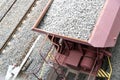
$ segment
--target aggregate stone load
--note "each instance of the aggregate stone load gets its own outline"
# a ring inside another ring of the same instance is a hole
[[[99,16],[101,11],[104,6],[106,0],[54,0],[51,6],[46,15],[39,26],[39,28],[48,32],[58,34],[63,36],[67,36],[69,37],[78,39],[83,40],[88,40],[91,33],[91,31],[92,31]]]

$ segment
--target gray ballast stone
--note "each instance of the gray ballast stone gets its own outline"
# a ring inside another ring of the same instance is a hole
[[[9,9],[16,0],[0,0],[0,20],[1,20]]]
[[[111,80],[120,80],[120,34],[117,41],[117,42],[115,46],[116,47],[111,48],[112,57],[111,60],[112,67],[113,71],[112,69],[113,72],[112,73]]]
[[[22,18],[25,14],[26,12],[34,1],[35,0],[17,0],[16,2],[10,10],[3,19],[0,23],[0,48],[2,48],[2,47],[10,35],[14,30]]]
[[[42,11],[46,4],[48,0],[40,0],[39,2],[38,0],[36,7],[35,5],[34,10],[33,10],[28,14],[30,14],[26,19],[24,24],[21,24],[20,28],[19,29],[21,30],[17,30],[17,33],[15,33],[16,37],[11,39],[10,41],[10,45],[6,46],[5,51],[5,52],[0,55],[0,73],[4,75],[4,73],[5,75],[8,68],[8,66],[16,63],[20,64],[23,60],[24,57],[22,56],[25,56],[31,47],[35,39],[37,38],[38,34],[34,33],[36,32],[31,31],[31,29],[39,15]],[[39,50],[41,42],[42,42],[42,38],[41,37],[39,43],[39,47],[35,48],[36,50],[37,48],[38,52],[33,51],[33,53],[37,58],[38,56],[37,60],[34,61],[37,61],[39,57],[39,55],[37,56],[34,54],[39,54]],[[24,4],[23,5],[29,4],[34,0],[28,1],[30,0],[25,0],[21,2],[27,1],[27,3],[18,4],[20,5]],[[15,27],[15,23],[13,26],[11,25],[10,24],[11,28],[12,30],[12,27]],[[11,30],[6,29],[6,32],[10,32]],[[14,16],[13,18],[10,19],[12,20],[16,19],[15,18]],[[19,18],[22,16],[18,15],[18,16],[20,17],[16,17]],[[6,18],[10,17],[11,16],[7,16]],[[17,11],[19,10],[20,12],[20,7]],[[28,7],[27,5],[26,9]],[[17,23],[19,22],[14,22]],[[1,40],[1,35],[0,38]],[[22,12],[21,14],[23,14]],[[6,37],[5,35],[4,37]],[[46,49],[48,49],[47,47]],[[23,78],[22,80],[24,80]]]
[[[106,0],[54,0],[54,1],[51,6],[49,10],[39,27],[40,28],[48,32],[58,34],[64,36],[66,36],[79,39],[84,40],[88,40],[91,32],[92,31],[97,20],[101,10],[102,10],[102,9],[104,5]]]

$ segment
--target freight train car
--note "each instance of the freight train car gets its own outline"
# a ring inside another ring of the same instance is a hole
[[[46,6],[43,10],[35,24],[34,23],[33,30],[35,31],[46,34],[47,38],[49,39],[56,49],[56,51],[53,56],[53,54],[50,55],[53,57],[53,62],[74,72],[80,74],[78,73],[83,73],[88,75],[88,80],[94,80],[98,77],[106,78],[107,80],[111,80],[110,79],[112,72],[112,68],[110,60],[110,58],[112,55],[108,49],[108,48],[113,47],[115,46],[120,30],[120,0],[49,0],[47,5]],[[105,64],[107,64],[107,69],[105,69]],[[61,79],[66,79],[66,74],[65,76]],[[54,67],[55,71],[56,69],[58,68]],[[95,78],[91,79],[91,76]],[[75,79],[78,80],[80,79]]]

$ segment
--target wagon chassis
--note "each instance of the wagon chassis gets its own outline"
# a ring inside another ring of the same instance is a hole
[[[116,21],[116,22],[111,23],[112,25],[112,26],[108,27],[114,31],[109,31],[108,31],[110,35],[106,35],[109,37],[102,39],[107,41],[109,41],[101,44],[95,41],[98,39],[94,38],[99,35],[93,35],[95,34],[99,34],[100,30],[104,27],[100,28],[99,27],[103,24],[99,23],[97,23],[98,29],[95,29],[92,35],[92,39],[88,42],[82,40],[71,38],[67,36],[63,36],[56,34],[45,31],[38,28],[38,26],[44,17],[53,1],[54,0],[49,0],[47,4],[43,10],[41,14],[34,25],[32,29],[32,30],[36,31],[40,33],[44,33],[54,46],[57,51],[56,52],[54,55],[49,54],[48,56],[52,56],[53,58],[53,62],[58,64],[60,66],[67,67],[68,69],[79,70],[78,73],[81,72],[89,75],[88,78],[88,80],[90,80],[91,76],[92,76],[96,77],[94,79],[97,77],[104,77],[110,80],[110,79],[112,72],[112,67],[110,61],[111,54],[107,49],[107,47],[111,47],[115,45],[117,37],[118,37],[119,33],[119,31],[115,29],[116,27],[114,27],[116,23],[117,24],[119,23],[119,21],[117,17],[112,18],[114,17],[108,16],[112,19]],[[106,21],[107,19],[106,13],[108,13],[104,10],[112,11],[108,9],[110,8],[109,7],[112,1],[113,2],[115,3],[113,4],[117,4],[113,1],[111,0],[109,1],[107,0],[103,11],[101,11],[105,13],[106,14],[101,14],[99,19],[98,22],[100,22],[101,19],[103,23],[105,18]],[[109,66],[110,72],[109,70],[109,74],[106,70],[105,72],[102,68],[101,69],[102,63],[105,58],[107,59],[107,62]],[[82,53],[79,56],[79,60],[77,64],[72,58],[76,58],[77,56],[78,55],[70,57],[72,56],[69,55],[76,54],[78,53],[76,52]],[[41,56],[46,63],[48,63],[42,55]],[[109,21],[105,24],[109,24],[111,21],[112,20],[108,20]],[[86,65],[90,63],[92,63],[92,67],[88,65]],[[116,13],[119,13],[120,11],[118,10],[117,9]],[[89,59],[94,62],[89,62],[89,60],[87,59]],[[72,48],[70,48],[74,46],[77,46],[77,49],[76,47]],[[118,6],[112,6],[114,7],[118,8]],[[53,67],[56,71],[57,69],[53,66]],[[113,35],[111,34],[114,32],[116,32]],[[64,76],[64,80],[65,78],[67,76]],[[115,16],[115,14],[111,15],[114,16]],[[101,38],[101,36],[97,38]],[[107,31],[108,30],[104,31],[107,32]],[[105,32],[101,33],[104,34],[104,33]],[[42,42],[45,43],[45,41]],[[58,74],[57,70],[56,72]],[[120,27],[117,26],[118,28]],[[110,42],[112,43],[107,43]],[[68,60],[65,59],[67,58]],[[117,16],[119,16],[118,14]],[[114,38],[114,42],[113,40]],[[98,33],[97,31],[98,30]],[[74,45],[71,45],[72,44]],[[64,50],[65,49],[67,50]],[[69,54],[66,54],[67,53]],[[84,61],[81,61],[82,60]]]

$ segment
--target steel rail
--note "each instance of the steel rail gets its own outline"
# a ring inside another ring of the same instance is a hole
[[[3,20],[6,15],[11,9],[16,2],[18,0],[14,0],[14,2],[12,4],[5,13],[0,20],[0,22]]]
[[[32,8],[33,6],[34,8],[35,3],[39,0],[34,0],[34,1],[30,6],[29,8],[24,15],[20,21],[14,29],[13,31],[7,39],[3,45],[0,50],[0,53],[2,53],[3,49],[7,46],[8,42],[12,39],[12,37],[15,33],[22,23],[23,19],[24,21],[27,16],[27,14],[29,14]]]
[[[47,12],[50,6],[54,0],[48,0],[48,2],[46,6],[45,6],[43,10],[40,14],[40,15],[37,20],[35,24],[34,24],[32,28],[33,30],[36,29],[39,24],[40,23]]]

